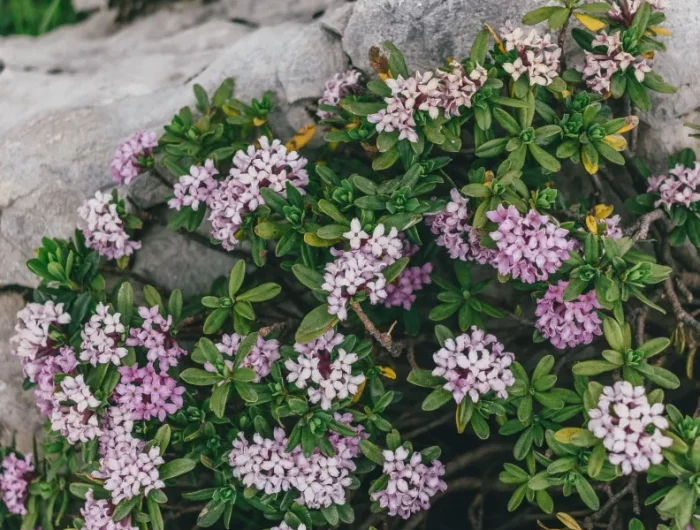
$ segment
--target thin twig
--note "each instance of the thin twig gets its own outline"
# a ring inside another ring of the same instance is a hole
[[[505,452],[511,450],[511,446],[506,444],[491,443],[487,445],[481,446],[475,450],[465,453],[449,462],[446,466],[446,475],[449,476],[473,464],[483,460],[488,456],[494,453]]]
[[[640,308],[636,321],[636,335],[637,345],[640,346],[644,343],[644,337],[645,325],[649,307],[645,306]]]
[[[411,440],[418,436],[423,434],[437,427],[450,421],[454,418],[454,413],[451,412],[427,424],[423,424],[411,431],[409,431],[404,434],[404,439]]]
[[[630,227],[626,231],[627,235],[630,235],[635,242],[646,239],[647,237],[652,223],[665,217],[665,212],[659,208],[643,215]]]
[[[672,279],[668,278],[663,283],[664,291],[671,304],[675,317],[677,321],[687,325],[695,331],[700,333],[700,323],[684,310],[678,296],[675,291]]]
[[[636,475],[632,475],[626,485],[618,492],[610,496],[609,500],[597,511],[592,514],[584,520],[584,528],[591,529],[594,527],[593,523],[603,518],[610,510],[616,506],[619,501],[635,489],[636,489],[637,483]]]
[[[363,310],[357,301],[353,301],[350,305],[353,310],[357,315],[365,328],[376,341],[389,352],[392,356],[397,357],[401,354],[402,346],[392,340],[391,333],[390,331],[382,333],[378,330],[374,324]]]

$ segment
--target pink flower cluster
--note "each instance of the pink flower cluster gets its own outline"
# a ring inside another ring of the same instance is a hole
[[[359,219],[355,218],[351,222],[350,230],[342,235],[350,241],[351,250],[330,250],[336,259],[326,265],[322,289],[329,294],[327,299],[329,313],[337,315],[340,320],[347,319],[347,303],[359,292],[364,291],[368,294],[371,304],[378,304],[387,298],[386,279],[382,273],[384,269],[402,256],[404,244],[398,236],[397,228],[392,228],[387,234],[384,225],[378,224],[371,237],[363,230]]]
[[[43,357],[33,363],[37,371],[29,380],[37,383],[37,387],[34,391],[36,402],[41,414],[50,417],[54,408],[53,396],[55,387],[55,374],[72,374],[78,364],[75,353],[72,347],[64,346],[54,355]]]
[[[589,344],[593,341],[595,336],[601,336],[601,320],[596,310],[601,308],[594,291],[581,295],[573,301],[564,301],[563,294],[570,282],[561,280],[555,285],[550,285],[544,296],[538,300],[536,311],[537,320],[535,326],[556,348],[561,349],[572,348],[582,344]]]
[[[508,395],[507,388],[513,385],[515,381],[514,377],[509,367],[514,359],[514,353],[504,352],[504,345],[493,335],[487,333],[473,325],[470,333],[463,334],[454,339],[447,339],[441,349],[432,356],[437,366],[433,371],[433,375],[446,378],[446,382],[443,388],[453,393],[455,401],[459,404],[467,394],[475,404],[482,396],[492,391],[496,392],[498,397],[505,399]]]
[[[614,465],[621,465],[623,473],[627,475],[633,472],[642,472],[648,470],[651,464],[659,464],[663,461],[662,448],[671,447],[672,439],[663,435],[660,429],[667,429],[669,425],[667,419],[663,416],[664,408],[663,403],[649,404],[644,386],[633,387],[631,383],[624,381],[616,381],[613,387],[608,386],[603,389],[596,408],[588,411],[590,419],[588,428],[597,438],[602,439],[605,447],[609,452],[608,459]]]
[[[492,264],[502,276],[509,274],[515,279],[520,279],[524,284],[547,280],[550,274],[554,274],[569,257],[569,251],[574,248],[574,241],[567,240],[568,230],[558,226],[545,215],[541,215],[533,210],[523,217],[512,204],[506,209],[500,204],[496,210],[488,212],[487,218],[498,225],[496,231],[490,233],[490,237],[496,242],[498,249],[493,258]]]
[[[96,310],[84,327],[81,333],[82,342],[79,356],[81,361],[88,362],[93,365],[112,363],[117,366],[121,363],[121,359],[129,353],[125,347],[120,346],[125,329],[124,325],[120,321],[120,313],[110,313],[110,308],[101,302],[97,305]]]
[[[424,286],[432,283],[430,275],[433,269],[433,265],[429,262],[421,266],[417,266],[406,268],[400,275],[396,282],[386,286],[387,297],[384,303],[385,307],[402,307],[406,310],[410,310],[416,299],[416,291],[422,290]]]
[[[322,336],[306,344],[295,343],[294,348],[299,355],[296,360],[289,359],[285,362],[285,366],[288,371],[287,381],[294,384],[301,389],[308,388],[308,395],[311,403],[320,403],[323,410],[331,409],[333,401],[339,401],[349,398],[357,393],[360,385],[366,380],[364,374],[352,375],[352,367],[359,357],[354,353],[349,353],[338,347],[343,341],[345,337],[331,329]]]
[[[24,515],[28,513],[25,504],[29,491],[29,483],[31,479],[31,474],[35,469],[32,460],[32,453],[28,454],[23,458],[18,458],[15,453],[9,453],[2,461],[2,472],[0,475],[0,492],[2,500],[11,514]]]
[[[402,447],[394,451],[387,450],[383,451],[384,461],[383,474],[389,476],[389,482],[385,489],[372,494],[372,499],[379,502],[380,507],[388,509],[389,516],[398,516],[406,520],[413,514],[430,508],[430,499],[439,492],[443,492],[447,489],[447,485],[441,477],[445,474],[445,468],[439,460],[433,461],[430,466],[423,464],[421,453],[415,452],[409,456],[409,451]]]
[[[431,119],[435,119],[439,116],[440,108],[444,110],[446,117],[459,116],[461,107],[471,108],[472,98],[485,82],[487,78],[487,71],[479,65],[469,74],[459,62],[453,61],[450,65],[452,69],[448,71],[439,70],[422,73],[418,72],[406,79],[399,75],[396,79],[390,78],[385,81],[392,92],[391,96],[384,99],[388,107],[366,117],[368,121],[375,124],[377,132],[399,132],[399,140],[406,139],[412,142],[418,142],[418,135],[415,129],[415,111],[426,111]]]
[[[694,203],[700,201],[700,165],[696,163],[694,168],[687,168],[679,164],[674,168],[669,171],[668,175],[657,176],[649,178],[648,192],[653,193],[657,193],[661,197],[654,203],[655,207],[662,205],[669,209],[674,205],[680,205],[688,208]]]
[[[286,522],[282,521],[279,526],[276,526],[269,529],[270,530],[294,530],[293,528],[289,526]],[[297,528],[296,530],[307,530],[307,528],[305,524],[301,523]]]
[[[12,353],[21,359],[25,366],[25,373],[33,381],[37,369],[28,364],[44,356],[54,354],[56,349],[49,336],[50,328],[55,327],[60,328],[61,325],[70,323],[71,319],[70,315],[64,312],[64,303],[56,304],[52,301],[48,301],[43,304],[35,303],[30,303],[17,313],[17,323],[15,327],[16,334],[10,338],[10,342],[13,346]]]
[[[335,438],[336,455],[332,457],[325,456],[317,448],[308,459],[298,446],[290,452],[285,451],[288,440],[283,429],[275,427],[273,439],[267,439],[256,433],[250,442],[242,431],[233,443],[233,448],[229,455],[229,462],[232,468],[234,477],[242,482],[245,487],[252,487],[269,495],[296,489],[301,496],[296,500],[310,509],[319,509],[328,507],[334,504],[344,504],[346,500],[345,490],[353,481],[348,474],[356,468],[353,460],[360,453],[355,450],[354,441],[348,442]],[[359,430],[357,436],[364,437]]]
[[[100,255],[109,259],[119,259],[126,256],[130,256],[136,250],[141,249],[141,242],[132,241],[117,210],[117,205],[110,196],[97,191],[94,197],[86,201],[78,210],[80,216],[87,224],[82,230],[87,247],[97,251]]]
[[[147,420],[157,417],[161,422],[165,420],[166,416],[174,413],[184,405],[182,395],[186,388],[177,385],[177,381],[165,372],[157,373],[151,362],[144,367],[132,366],[124,366],[119,368],[121,378],[113,396],[119,408],[126,412],[130,412],[134,420]]]
[[[209,205],[211,212],[209,219],[212,224],[212,236],[221,243],[226,250],[232,250],[239,242],[236,236],[243,222],[243,216],[256,210],[258,206],[266,204],[260,192],[261,188],[267,188],[286,197],[286,184],[290,183],[302,193],[310,180],[305,167],[308,161],[295,151],[287,152],[286,148],[278,139],[271,142],[264,136],[259,139],[260,149],[251,144],[246,151],[238,151],[233,158],[233,165],[228,178],[220,183],[210,198]]]
[[[528,77],[530,86],[534,85],[549,86],[558,75],[562,52],[561,48],[554,42],[551,34],[547,34],[543,37],[539,35],[537,31],[533,29],[526,35],[522,28],[514,27],[509,20],[499,31],[507,52],[515,51],[517,57],[514,61],[503,63],[503,69],[516,81],[523,75]]]
[[[475,261],[481,264],[486,264],[492,262],[496,252],[481,245],[481,237],[477,230],[468,224],[468,219],[470,215],[468,207],[468,199],[462,196],[457,189],[450,190],[451,200],[443,211],[435,215],[425,217],[426,223],[430,228],[433,234],[437,235],[436,242],[439,246],[444,247],[452,259],[459,259],[463,261]]]
[[[173,321],[172,316],[164,317],[159,313],[159,305],[150,308],[143,306],[138,308],[138,312],[143,321],[140,327],[130,329],[130,336],[126,341],[127,346],[142,347],[147,350],[147,359],[152,363],[158,362],[160,371],[164,372],[177,365],[179,358],[187,354],[185,350],[181,348],[172,336],[170,332]]]
[[[579,68],[582,72],[587,85],[593,91],[604,94],[610,90],[611,79],[614,74],[619,71],[625,72],[630,67],[634,68],[635,77],[642,83],[647,72],[651,71],[647,59],[640,57],[636,58],[623,50],[619,31],[610,35],[603,31],[591,42],[593,47],[604,47],[608,51],[604,54],[585,51],[585,65]]]
[[[141,173],[145,171],[145,163],[147,158],[152,156],[153,150],[158,144],[157,137],[155,133],[151,131],[139,131],[130,136],[118,149],[115,153],[110,165],[110,170],[115,182],[120,185],[126,184],[127,185]]]
[[[96,438],[102,434],[95,409],[101,405],[100,401],[96,398],[84,380],[83,375],[67,376],[60,381],[60,390],[55,392],[52,397],[51,426],[52,430],[59,432],[72,444],[79,442],[86,443]]]
[[[361,73],[357,70],[349,69],[342,73],[336,73],[332,79],[326,81],[322,97],[318,101],[318,105],[337,106],[338,102],[349,94],[353,93],[358,89]],[[320,119],[326,119],[334,115],[326,110],[319,109],[316,114]]]
[[[190,170],[190,174],[179,177],[179,182],[174,185],[174,197],[167,202],[169,207],[179,210],[183,207],[191,207],[193,211],[198,211],[200,204],[208,206],[218,185],[218,181],[214,177],[220,173],[216,168],[212,159],[206,159],[204,166],[191,165]]]
[[[631,23],[639,8],[642,4],[643,0],[616,0],[612,5],[611,9],[608,11],[607,16],[615,21],[627,24]],[[664,4],[665,0],[647,0],[648,5],[649,4],[653,11],[661,11],[665,8]]]
[[[131,515],[115,523],[112,517],[115,506],[106,499],[95,500],[92,488],[87,492],[84,506],[80,510],[84,523],[83,530],[137,530],[139,529],[131,524]]]
[[[280,358],[280,346],[277,340],[267,340],[259,336],[256,343],[245,358],[241,366],[248,368],[252,368],[256,374],[255,382],[259,382],[262,378],[267,377],[270,373],[272,363]],[[217,349],[223,354],[229,357],[234,357],[237,352],[244,337],[235,333],[230,335],[226,334],[222,335],[221,342],[216,344]],[[219,369],[207,361],[204,366],[205,370],[215,373],[219,373]],[[224,366],[230,372],[233,368],[233,360],[224,360]]]

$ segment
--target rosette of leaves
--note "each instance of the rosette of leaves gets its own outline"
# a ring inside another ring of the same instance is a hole
[[[674,227],[669,236],[670,243],[675,246],[681,246],[688,238],[695,248],[700,249],[700,202],[696,202],[687,207],[677,204],[672,205],[670,209],[664,205],[663,207],[673,223]],[[626,205],[633,213],[642,214],[650,212],[654,209],[654,204],[659,198],[658,193],[645,193],[627,201]],[[696,155],[692,149],[685,149],[668,159],[668,168],[673,169],[679,165],[691,169],[696,168]],[[650,170],[639,160],[635,166],[645,178],[649,178],[651,174]]]
[[[653,302],[642,291],[648,285],[658,284],[668,278],[673,269],[653,262],[654,258],[632,248],[633,240],[627,237],[616,240],[609,237],[587,233],[584,240],[582,255],[574,251],[570,251],[570,257],[564,266],[568,271],[570,282],[563,296],[565,301],[571,301],[590,288],[595,288],[597,298],[602,307],[613,311],[618,321],[624,321],[622,303],[627,301],[632,297],[665,314],[663,309]]]
[[[195,112],[188,106],[183,107],[164,128],[165,132],[159,139],[157,152],[163,153],[156,170],[162,165],[176,179],[189,173],[190,165],[203,165],[207,159],[213,159],[223,176],[230,166],[230,161],[236,151],[246,148],[249,144],[263,135],[272,138],[273,134],[268,122],[268,115],[274,106],[271,93],[266,92],[261,101],[255,99],[248,105],[233,97],[234,79],[226,78],[210,97],[200,85],[195,84],[193,88],[196,100]],[[206,215],[206,208],[201,204],[197,211],[188,206],[182,207],[170,220],[168,226],[171,230],[184,228],[191,232],[197,229]]]
[[[556,146],[561,142],[563,131],[559,125],[548,124],[535,128],[533,122],[535,115],[535,95],[531,92],[527,92],[527,98],[528,106],[519,110],[517,119],[501,108],[495,109],[493,115],[505,136],[500,136],[489,140],[477,146],[475,153],[478,158],[493,158],[508,153],[507,158],[512,164],[511,169],[519,170],[524,167],[528,158],[534,159],[535,164],[547,172],[555,173],[561,170],[561,163],[542,146]]]
[[[470,424],[476,436],[483,440],[488,439],[491,433],[491,429],[488,423],[488,418],[493,415],[497,417],[503,417],[506,413],[503,403],[505,401],[493,395],[481,396],[475,404],[468,395],[457,405],[455,419],[458,432],[462,434]],[[434,389],[422,402],[422,410],[427,411],[435,411],[454,399],[452,392],[443,388],[446,383],[445,377],[434,376],[430,370],[416,368],[411,371],[407,378],[408,382],[417,386]],[[435,328],[435,334],[441,347],[443,347],[447,339],[453,339],[455,335],[446,327],[438,324]]]
[[[559,429],[560,424],[580,413],[582,398],[577,392],[562,388],[554,388],[558,377],[551,373],[555,361],[553,356],[547,355],[539,361],[530,378],[524,367],[519,362],[513,362],[510,368],[515,378],[514,384],[508,388],[508,398],[506,404],[506,417],[513,416],[513,418],[503,422],[499,429],[499,434],[506,436],[518,434],[513,453],[517,461],[534,459],[535,448],[543,445],[546,431]]]
[[[605,23],[600,20],[596,15],[600,16],[606,14],[612,7],[608,2],[593,2],[587,3],[586,0],[556,0],[557,6],[547,6],[539,8],[529,12],[523,16],[522,21],[523,25],[536,25],[546,21],[549,28],[553,30],[560,30],[569,22],[572,15],[583,25],[592,31],[596,31],[604,27]]]
[[[620,32],[623,51],[630,54],[635,58],[653,58],[655,51],[665,51],[665,45],[657,40],[655,36],[668,34],[668,31],[657,26],[665,20],[663,13],[657,12],[652,13],[651,7],[645,0],[637,11],[629,26],[620,25],[606,18],[600,25],[591,24],[588,28],[595,32],[606,28],[610,32]],[[651,109],[651,100],[649,91],[669,94],[675,93],[676,88],[665,82],[662,76],[653,71],[645,73],[644,80],[640,82],[636,77],[634,68],[616,71],[611,78],[610,95],[616,99],[626,96],[642,111],[647,112]],[[572,36],[580,47],[585,51],[596,54],[607,55],[607,47],[592,45],[596,35],[590,31],[574,27],[572,31]],[[562,76],[567,82],[577,84],[583,81],[582,73],[570,68]]]
[[[206,318],[203,330],[205,334],[214,334],[221,328],[232,314],[234,331],[240,334],[247,334],[251,332],[253,323],[257,319],[252,304],[267,301],[275,297],[281,292],[281,288],[278,284],[271,282],[264,283],[240,293],[245,277],[245,260],[239,260],[232,269],[229,278],[227,293],[219,293],[221,296],[204,296],[201,301],[202,305],[213,310]]]
[[[432,280],[442,290],[436,297],[442,303],[432,308],[429,314],[429,319],[437,322],[445,320],[456,314],[459,328],[464,332],[474,326],[485,329],[482,314],[495,318],[502,318],[504,312],[482,300],[478,295],[489,285],[490,281],[484,281],[476,283],[472,283],[471,266],[460,260],[453,260],[454,273],[457,280],[457,285],[437,274],[431,276]]]
[[[676,525],[660,525],[659,528],[665,526],[665,530],[673,528],[699,528],[700,522],[696,515],[700,510],[700,418],[685,416],[673,405],[667,405],[666,409],[670,427],[664,434],[673,440],[673,444],[663,451],[664,461],[660,464],[651,466],[647,474],[647,482],[652,483],[660,482],[660,487],[645,499],[645,505],[656,505],[657,512],[662,516],[673,521]]]
[[[463,187],[461,191],[465,195],[472,198],[477,204],[472,222],[473,227],[482,231],[482,245],[490,246],[486,228],[490,223],[486,215],[490,211],[496,209],[499,204],[513,205],[521,212],[525,213],[528,209],[529,190],[522,179],[522,172],[515,167],[512,160],[505,160],[499,166],[495,175],[491,171],[487,171],[483,168],[475,168],[468,172],[468,184]]]
[[[571,97],[567,98],[567,112],[560,118],[550,106],[543,102],[538,102],[537,109],[539,115],[550,124],[558,125],[561,129],[561,141],[556,150],[556,157],[560,159],[570,159],[574,164],[582,163],[588,174],[595,174],[605,161],[618,165],[625,165],[625,159],[621,153],[627,148],[627,140],[621,135],[637,126],[639,119],[635,116],[629,116],[625,118],[609,119],[609,109],[603,107],[599,101],[593,101],[580,110],[575,110],[583,101],[590,100],[587,93],[583,92],[577,95],[574,102]]]
[[[674,373],[658,365],[649,363],[648,360],[664,351],[670,344],[670,340],[665,337],[660,337],[651,339],[634,349],[631,342],[631,329],[627,322],[621,326],[614,318],[606,317],[603,320],[603,327],[604,335],[610,348],[603,351],[602,356],[604,360],[594,360],[580,362],[574,365],[573,370],[574,375],[592,376],[611,371],[621,370],[623,379],[629,382],[634,386],[642,385],[645,378],[655,384],[668,389],[674,389],[680,387],[680,381]]]

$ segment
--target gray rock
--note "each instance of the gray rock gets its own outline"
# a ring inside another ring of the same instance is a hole
[[[0,297],[0,363],[3,368],[0,372],[0,445],[8,445],[15,435],[18,449],[24,452],[32,450],[32,436],[40,434],[43,420],[39,413],[34,401],[33,392],[25,392],[21,389],[24,378],[19,360],[10,353],[9,339],[14,333],[15,315],[25,304],[21,295],[14,293],[2,293]]]
[[[291,20],[307,22],[319,17],[333,6],[351,1],[353,0],[290,0],[286,1],[274,0],[222,0],[228,18],[260,26],[272,25]]]
[[[391,40],[401,49],[405,56],[410,69],[428,69],[440,64],[449,56],[464,56],[468,54],[474,37],[485,22],[497,28],[508,19],[518,22],[524,13],[539,6],[550,4],[549,0],[488,0],[358,0],[344,33],[343,40],[344,47],[354,65],[366,71],[370,70],[368,51],[371,46],[378,45],[385,40]]]

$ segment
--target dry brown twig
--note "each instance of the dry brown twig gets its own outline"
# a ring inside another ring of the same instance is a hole
[[[643,215],[632,225],[626,230],[626,234],[632,237],[635,242],[646,239],[648,236],[651,226],[654,222],[664,218],[666,214],[663,210],[657,209]]]
[[[363,310],[357,301],[354,301],[349,304],[354,312],[355,312],[365,328],[376,341],[389,352],[392,356],[397,357],[401,354],[403,348],[401,344],[393,341],[391,334],[393,328],[393,324],[388,332],[380,332],[371,320]]]

